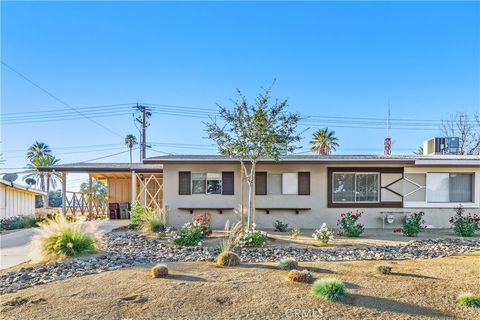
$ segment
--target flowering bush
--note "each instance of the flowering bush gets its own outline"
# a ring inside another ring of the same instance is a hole
[[[11,230],[23,228],[27,228],[31,227],[36,226],[36,221],[37,223],[35,216],[27,216],[20,215],[16,216],[10,217],[0,219],[0,230]]]
[[[204,216],[198,216],[193,219],[192,223],[200,229],[201,229],[205,237],[211,234],[212,232],[210,219],[208,217]]]
[[[363,224],[357,223],[358,219],[365,213],[360,211],[356,211],[355,213],[350,212],[342,213],[340,218],[337,222],[337,226],[341,227],[340,235],[343,235],[347,237],[358,237],[364,232],[364,228]]]
[[[424,214],[423,212],[419,212],[413,214],[406,217],[404,224],[402,228],[402,233],[406,236],[410,237],[417,236],[419,232],[424,231],[422,230],[426,228],[426,226],[424,226],[424,222],[423,218]]]
[[[333,239],[333,235],[332,234],[325,223],[323,223],[320,229],[316,230],[312,235],[313,238],[320,241],[325,244],[329,242],[329,240]]]
[[[239,236],[238,241],[239,245],[242,247],[259,247],[263,246],[266,241],[267,235],[267,233],[263,231],[255,229],[257,225],[253,224],[252,228],[248,230]]]
[[[480,229],[480,216],[477,214],[473,214],[464,215],[465,210],[461,205],[455,208],[456,214],[450,220],[450,224],[451,222],[453,228],[456,233],[462,236],[472,236],[476,231]]]
[[[186,223],[177,233],[173,234],[172,238],[172,242],[177,245],[186,246],[190,246],[201,245],[205,237],[212,232],[210,224],[210,219],[206,217],[202,216],[198,216],[193,218],[191,222]]]

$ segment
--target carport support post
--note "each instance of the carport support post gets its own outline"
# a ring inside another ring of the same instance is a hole
[[[131,206],[133,207],[135,203],[137,190],[136,189],[136,174],[134,170],[132,170],[131,173]]]
[[[89,180],[88,199],[88,204],[89,216],[89,220],[93,220],[93,185],[92,176],[90,172],[89,174]]]
[[[66,204],[67,200],[66,193],[66,181],[67,175],[64,171],[62,174],[62,214],[65,215],[66,215]]]

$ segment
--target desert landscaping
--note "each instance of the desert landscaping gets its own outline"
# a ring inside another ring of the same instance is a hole
[[[166,278],[152,279],[146,266],[134,267],[67,279],[33,287],[13,293],[2,295],[2,319],[42,319],[63,318],[67,313],[71,319],[149,319],[156,318],[211,319],[215,318],[250,319],[298,319],[302,318],[383,319],[479,319],[480,310],[459,305],[454,301],[459,292],[478,290],[480,283],[479,252],[455,256],[431,259],[394,261],[392,275],[378,274],[375,270],[376,261],[328,262],[299,262],[301,268],[310,270],[316,278],[335,277],[345,282],[347,294],[342,302],[333,302],[313,296],[309,292],[309,284],[286,281],[287,271],[279,270],[274,263],[243,263],[238,267],[219,268],[212,262],[168,262],[169,274]]]

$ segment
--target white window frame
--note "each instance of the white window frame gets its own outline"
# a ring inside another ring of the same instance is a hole
[[[332,203],[339,204],[350,204],[348,203],[355,204],[376,203],[380,203],[381,201],[381,188],[380,184],[381,182],[380,180],[381,176],[380,172],[376,172],[372,171],[364,172],[360,171],[356,172],[352,171],[353,172],[345,172],[336,171],[332,172],[332,193],[331,195]],[[352,174],[355,176],[354,181],[354,190],[355,200],[353,201],[335,201],[334,198],[334,187],[333,189],[336,174]],[[376,201],[357,201],[357,175],[363,175],[366,174],[373,174],[377,175],[378,179],[377,180],[377,192],[378,196]]]
[[[194,195],[222,195],[223,191],[223,186],[222,173],[206,172],[192,172],[191,177],[191,194]],[[205,179],[204,178],[205,188],[205,193],[194,193],[193,186],[193,182],[194,180],[198,181],[200,179],[193,179],[193,176],[197,174],[201,174],[204,175]],[[208,190],[208,181],[210,180],[215,180],[220,181],[220,192],[218,193],[209,193]],[[212,175],[218,175],[221,177],[218,179],[209,179],[209,174]]]
[[[283,195],[283,173],[268,173],[267,171],[267,195],[272,195],[274,196]],[[280,193],[270,193],[269,190],[269,184],[270,186],[269,180],[269,176],[270,176],[273,175],[280,176]]]

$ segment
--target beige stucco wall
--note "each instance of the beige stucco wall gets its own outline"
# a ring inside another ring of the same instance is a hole
[[[226,220],[235,221],[240,219],[239,211],[241,202],[240,179],[240,166],[233,164],[164,164],[164,199],[167,212],[167,224],[174,227],[179,227],[190,220],[193,216],[187,211],[180,210],[177,208],[202,207],[213,207],[236,208],[235,212],[227,211],[222,214],[210,211],[213,228],[223,228]],[[336,227],[336,222],[340,214],[348,210],[343,208],[327,208],[327,166],[319,164],[299,165],[275,164],[273,165],[259,165],[256,171],[266,171],[270,173],[280,173],[306,171],[311,172],[311,194],[307,196],[303,195],[274,195],[256,196],[256,207],[293,207],[312,208],[308,211],[301,211],[298,215],[291,211],[271,211],[269,215],[259,209],[256,213],[256,224],[263,229],[271,229],[275,220],[279,220],[288,223],[290,227],[297,226],[303,229],[311,229],[318,228],[324,222],[331,227]],[[220,173],[224,171],[235,171],[235,194],[231,196],[217,195],[178,195],[178,171],[205,172]],[[382,228],[381,211],[408,212],[416,212],[421,211],[425,212],[425,219],[427,224],[438,228],[444,228],[449,227],[449,219],[453,214],[452,208],[420,208],[412,207],[408,208],[355,208],[350,210],[360,210],[366,212],[361,221],[368,228]],[[396,221],[392,224],[387,224],[386,228],[393,228],[401,225],[402,214],[394,214]],[[480,169],[467,167],[467,171],[476,172],[476,184],[479,180]],[[245,213],[247,200],[247,190],[245,184]],[[476,188],[476,200],[480,197],[478,193],[480,189]],[[470,209],[478,211],[478,205]]]
[[[19,215],[33,215],[35,211],[35,193],[29,192],[15,188],[12,188],[3,184],[0,184],[0,218],[12,217]]]

